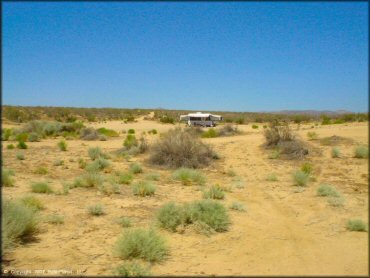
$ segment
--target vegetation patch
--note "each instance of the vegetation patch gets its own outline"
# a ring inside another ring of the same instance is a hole
[[[104,158],[106,159],[110,157],[102,151],[100,147],[90,147],[88,150],[88,154],[91,159],[91,160],[95,160],[99,158]]]
[[[150,267],[146,266],[142,266],[140,263],[136,262],[127,262],[125,263],[120,265],[114,270],[114,274],[118,275],[122,277],[138,277],[149,276],[150,274]]]
[[[334,186],[327,184],[321,184],[317,190],[317,195],[319,196],[340,197],[340,194]]]
[[[103,127],[98,129],[97,130],[97,131],[99,134],[104,135],[108,137],[119,137],[119,135],[115,130],[109,129]]]
[[[278,179],[276,175],[277,174],[272,173],[270,174],[268,174],[266,178],[266,181],[272,181],[270,182],[278,181]]]
[[[60,224],[64,224],[64,216],[56,214],[52,214],[52,215],[47,216],[45,220],[47,223],[59,225]]]
[[[1,177],[2,186],[7,187],[13,187],[14,185],[14,181],[13,176],[15,175],[14,171],[10,169],[2,168],[2,179]]]
[[[229,208],[232,210],[243,211],[245,211],[245,208],[243,204],[238,202],[233,202],[230,206]]]
[[[301,171],[303,170],[299,170],[295,172],[294,171],[293,176],[294,184],[297,186],[306,186],[309,180],[309,176],[310,177],[308,173]]]
[[[301,167],[301,171],[309,175],[310,174],[312,173],[313,169],[313,165],[310,163],[306,162],[302,164]]]
[[[45,207],[41,200],[34,196],[30,195],[29,195],[20,199],[21,203],[27,207],[32,209],[36,211],[43,210]]]
[[[224,191],[218,186],[213,185],[213,186],[210,187],[208,191],[204,191],[203,194],[203,198],[208,199],[224,199],[225,195]]]
[[[363,232],[367,231],[367,226],[365,222],[359,219],[349,219],[346,225],[347,230],[352,231],[358,231]]]
[[[206,177],[199,171],[194,169],[184,168],[180,168],[173,172],[172,177],[175,180],[180,181],[184,185],[191,185],[193,184],[204,185],[206,181]]]
[[[60,140],[62,141],[59,141],[57,145],[60,150],[63,151],[67,151],[67,144],[64,140]]]
[[[130,164],[129,168],[131,173],[135,174],[142,173],[143,171],[142,166],[138,163],[133,163],[131,164]]]
[[[339,158],[341,155],[340,149],[337,147],[333,147],[331,151],[331,154],[332,158]]]
[[[36,174],[42,175],[46,175],[48,173],[48,169],[47,168],[43,166],[40,166],[36,168],[34,172]]]
[[[117,223],[121,226],[125,228],[130,227],[132,226],[132,222],[130,218],[128,217],[120,217],[117,221]]]
[[[160,175],[159,173],[155,172],[149,172],[151,173],[147,173],[144,178],[147,180],[155,181],[159,181],[161,176]]]
[[[139,181],[133,185],[133,191],[134,195],[138,195],[143,197],[145,196],[149,196],[154,195],[156,188],[153,184],[147,181]]]
[[[122,172],[118,174],[118,183],[121,184],[130,184],[132,181],[134,177],[132,173],[130,172]]]
[[[32,192],[37,193],[44,193],[48,194],[53,193],[53,191],[51,187],[50,187],[48,183],[44,182],[36,182],[31,184],[31,188]]]
[[[317,140],[318,138],[318,136],[316,132],[307,132],[307,136],[309,139],[310,140]]]
[[[369,154],[369,150],[367,146],[363,145],[362,145],[355,147],[355,153],[354,157],[356,158],[360,158],[364,159],[368,158]]]
[[[105,214],[104,206],[100,204],[94,204],[96,205],[92,205],[88,207],[88,211],[91,215],[96,216],[100,216]]]
[[[116,243],[115,247],[115,251],[117,255],[123,259],[140,259],[154,263],[162,261],[168,256],[169,252],[167,245],[164,239],[152,229],[147,230],[143,229],[129,229],[120,237]]]

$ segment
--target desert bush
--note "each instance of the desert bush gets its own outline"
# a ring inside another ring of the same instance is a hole
[[[148,142],[144,136],[142,136],[139,140],[138,149],[139,153],[145,153],[147,151],[149,147]]]
[[[41,200],[31,195],[27,195],[20,199],[21,203],[27,207],[35,210],[36,211],[43,210],[45,207]]]
[[[90,147],[88,150],[88,154],[91,159],[91,160],[95,160],[99,158],[103,158],[107,159],[108,157],[108,155],[103,152],[100,147]]]
[[[52,215],[47,216],[45,220],[46,220],[47,223],[54,224],[63,224],[64,222],[64,216],[56,214],[52,214]]]
[[[321,124],[324,125],[329,125],[331,122],[331,120],[328,116],[324,115],[320,118],[322,118],[322,120]]]
[[[175,120],[175,119],[167,115],[165,115],[161,117],[160,120],[161,123],[165,123],[174,124]]]
[[[252,129],[258,129],[260,127],[257,125],[253,124],[252,127]]]
[[[317,190],[317,195],[320,196],[340,197],[340,193],[337,191],[335,187],[327,184],[321,184]]]
[[[229,168],[226,173],[228,176],[233,177],[237,176],[237,174],[233,168]]]
[[[57,145],[61,151],[67,151],[67,144],[64,140],[60,140],[62,141],[59,141]]]
[[[100,171],[105,169],[111,165],[110,161],[109,161],[104,158],[100,157],[98,158],[86,166],[86,170],[89,172],[95,172]]]
[[[273,150],[269,155],[268,158],[271,159],[276,159],[280,157],[280,155],[281,151],[278,149]]]
[[[209,130],[203,132],[201,136],[203,138],[213,138],[218,137],[218,133],[216,129],[212,128],[207,129]]]
[[[129,129],[128,132],[128,134],[135,134],[135,129]]]
[[[17,148],[20,149],[27,149],[28,148],[27,144],[23,141],[19,141],[17,145]]]
[[[80,169],[85,169],[87,165],[86,161],[84,159],[80,158],[78,160],[78,164]]]
[[[309,180],[309,174],[300,170],[299,170],[293,173],[293,179],[296,186],[306,186]]]
[[[173,172],[172,177],[174,180],[181,181],[183,185],[190,185],[194,183],[194,184],[203,185],[205,184],[206,180],[205,176],[200,172],[197,170],[186,168],[180,168]]]
[[[210,187],[208,191],[204,191],[203,194],[203,198],[208,199],[224,199],[225,195],[224,191],[218,186],[214,186],[214,185]]]
[[[345,201],[344,197],[340,196],[338,197],[329,197],[328,200],[327,199],[329,205],[335,207],[343,207],[345,202]]]
[[[367,227],[366,223],[359,219],[351,219],[347,221],[346,228],[350,231],[359,231],[363,232],[367,231]]]
[[[119,135],[115,130],[109,129],[103,127],[98,129],[97,130],[98,133],[107,137],[118,137]]]
[[[339,158],[341,155],[340,149],[336,147],[333,147],[331,151],[331,154],[332,158]]]
[[[147,180],[156,181],[160,180],[160,174],[155,172],[150,172],[152,173],[147,173],[144,178]]]
[[[93,128],[89,127],[90,128],[85,128],[81,129],[80,134],[80,139],[85,140],[91,141],[95,140],[99,140],[100,138],[100,136],[98,132]]]
[[[216,201],[210,200],[204,200],[200,201],[196,201],[190,204],[189,214],[189,218],[191,222],[200,222],[205,224],[214,230],[214,231],[219,232],[227,231],[229,226],[230,222],[229,216],[224,206]]]
[[[169,202],[161,207],[158,211],[156,216],[159,226],[170,231],[175,232],[177,227],[180,225],[185,225],[186,220],[187,216],[184,206],[178,205],[177,204],[173,202]]]
[[[8,144],[10,145],[7,145],[7,149],[10,149],[8,150],[13,149],[16,147],[12,144]]]
[[[296,138],[295,137],[290,128],[288,124],[281,124],[276,121],[272,122],[271,122],[269,127],[268,128],[264,130],[264,134],[266,141],[267,146],[277,146],[279,142],[286,141],[292,141]]]
[[[368,158],[369,152],[368,147],[364,145],[360,145],[355,148],[355,156],[353,157],[358,158],[364,158],[362,159]]]
[[[119,194],[121,193],[121,189],[119,185],[112,180],[107,180],[109,181],[98,186],[98,190],[104,194],[106,195]]]
[[[318,138],[318,136],[316,132],[307,132],[307,136],[309,139],[310,140],[317,140]]]
[[[235,135],[240,133],[237,127],[231,124],[226,124],[217,129],[218,136],[230,136]]]
[[[10,169],[3,168],[1,169],[2,171],[1,182],[3,187],[13,187],[14,185],[14,181],[13,176],[15,175],[14,171]]]
[[[237,202],[233,202],[230,206],[229,208],[233,210],[241,211],[245,211],[244,205],[241,203]]]
[[[19,202],[5,199],[6,200],[2,200],[2,228],[1,232],[2,240],[2,255],[19,242],[25,241],[35,234],[38,229],[38,223],[36,215],[36,211],[26,206]]]
[[[138,277],[149,276],[150,274],[149,267],[144,267],[140,264],[137,262],[127,262],[119,266],[114,270],[114,274],[116,274],[122,277]]]
[[[143,197],[145,196],[149,196],[154,195],[156,188],[154,185],[146,181],[139,181],[133,185],[133,191],[134,195],[138,195]]]
[[[236,120],[235,118],[235,123],[240,124],[244,124],[244,118],[237,118]]]
[[[31,142],[38,142],[40,141],[40,137],[37,133],[33,132],[31,133],[30,134],[28,138],[28,141]]]
[[[209,146],[205,144],[198,138],[185,131],[180,128],[176,128],[169,131],[155,144],[151,147],[150,162],[154,164],[167,166],[168,167],[180,167],[199,168],[203,166],[209,165],[211,161],[215,158],[215,153]]]
[[[121,226],[125,228],[130,227],[132,226],[132,222],[130,218],[128,217],[120,217],[117,221],[117,223],[121,225]]]
[[[132,182],[133,178],[134,178],[132,173],[130,172],[125,172],[123,173],[119,173],[118,178],[118,183],[121,184],[130,184]]]
[[[73,184],[75,188],[76,187],[95,187],[97,188],[103,184],[104,180],[103,175],[102,177],[99,173],[93,172],[87,172],[82,176],[76,179]]]
[[[16,153],[16,158],[19,160],[24,160],[25,158],[24,154],[20,152]]]
[[[130,164],[129,168],[131,173],[135,174],[142,173],[143,171],[142,166],[138,163],[133,163],[131,164]]]
[[[21,141],[26,142],[28,140],[29,134],[25,132],[19,132],[21,133],[17,133],[15,137],[16,141]]]
[[[64,164],[64,161],[59,159],[58,159],[54,161],[53,164],[55,166],[60,166]]]
[[[50,187],[48,183],[44,182],[36,182],[31,184],[31,188],[32,192],[37,193],[44,193],[48,194],[53,193],[53,191],[51,187]]]
[[[10,136],[14,135],[13,134],[13,130],[12,129],[4,128],[2,130],[2,141],[8,141]]]
[[[276,175],[277,174],[271,173],[273,174],[268,174],[266,178],[266,181],[278,181],[278,179]]]
[[[135,136],[136,135],[130,134],[129,133],[126,137],[126,139],[124,141],[123,146],[128,150],[134,147],[137,147],[139,143],[138,142],[138,141]]]
[[[167,257],[169,253],[167,245],[164,239],[152,229],[147,230],[141,229],[128,229],[117,241],[115,247],[115,251],[118,256],[124,259],[140,259],[151,262],[158,262],[162,261]]]
[[[44,175],[48,173],[48,171],[46,167],[42,166],[38,166],[34,171],[35,174]]]
[[[313,165],[307,162],[306,162],[302,164],[301,167],[301,171],[307,174],[311,174],[313,170]]]
[[[99,204],[94,204],[96,205],[92,205],[88,207],[88,211],[91,215],[96,216],[100,216],[105,214],[104,207],[103,205]]]
[[[158,133],[156,129],[153,129],[147,132],[150,134],[153,134],[154,135]]]

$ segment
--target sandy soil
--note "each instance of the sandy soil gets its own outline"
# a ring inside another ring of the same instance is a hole
[[[322,150],[322,155],[309,155],[306,161],[313,163],[315,180],[301,191],[293,186],[292,174],[303,162],[268,159],[268,152],[259,147],[264,141],[261,123],[259,129],[252,129],[251,124],[238,127],[246,133],[236,136],[206,139],[222,157],[211,166],[202,170],[207,176],[208,184],[232,185],[232,178],[226,173],[231,166],[244,182],[244,188],[234,187],[221,202],[227,207],[234,201],[242,202],[246,208],[245,212],[229,210],[232,222],[228,232],[205,236],[189,230],[182,234],[159,230],[169,244],[171,254],[165,262],[153,265],[151,271],[152,275],[368,275],[368,232],[350,232],[345,229],[346,221],[351,218],[360,218],[368,222],[368,160],[353,158],[353,151],[356,143],[368,143],[368,123],[357,124],[321,126],[311,129],[311,125],[294,127],[298,135],[307,140],[306,131],[315,131],[320,138],[335,135],[352,138],[355,143],[339,146],[344,157],[336,159],[330,157],[331,146],[323,146],[317,141],[306,141]],[[154,197],[143,198],[134,196],[130,186],[122,186],[122,194],[106,196],[94,189],[74,188],[66,195],[30,193],[30,182],[48,179],[55,190],[62,190],[62,181],[71,181],[85,171],[78,167],[77,159],[81,157],[88,160],[87,149],[91,146],[100,146],[108,153],[121,147],[125,135],[121,134],[119,138],[93,142],[77,140],[68,141],[68,152],[60,152],[57,146],[58,139],[50,139],[28,144],[30,149],[20,151],[25,154],[26,159],[22,161],[16,160],[15,155],[19,150],[3,149],[4,167],[16,170],[15,187],[2,187],[3,197],[18,198],[28,194],[34,194],[45,203],[46,207],[40,214],[45,215],[56,213],[65,215],[65,223],[61,225],[43,223],[35,241],[19,246],[5,258],[4,267],[15,269],[72,269],[88,275],[110,275],[113,268],[122,262],[112,251],[115,242],[123,230],[115,221],[120,216],[132,217],[135,227],[149,227],[155,223],[154,214],[160,206],[171,200],[182,202],[203,198],[201,192],[196,186],[182,186],[169,180],[172,170],[156,169],[145,163],[146,155],[140,155],[130,160],[142,162],[145,172],[157,172],[161,174],[161,180],[156,182],[157,190]],[[141,120],[136,123],[125,124],[120,121],[92,124],[92,126],[112,128],[120,132],[124,129],[135,128],[137,134],[155,128],[161,133],[174,126]],[[345,196],[345,207],[330,207],[326,198],[315,196],[319,183],[331,183]],[[98,202],[105,206],[107,214],[100,217],[89,216],[87,206]],[[129,161],[113,158],[113,170],[127,170]],[[32,173],[40,165],[46,166],[50,172],[44,176]],[[278,182],[265,181],[269,173],[276,173]],[[66,166],[52,166],[55,159],[63,159]],[[148,135],[150,143],[158,139],[159,135]],[[135,180],[141,179],[144,174],[139,174]]]

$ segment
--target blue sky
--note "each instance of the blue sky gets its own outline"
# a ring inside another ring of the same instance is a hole
[[[5,2],[3,6],[3,104],[11,105],[146,108],[188,109],[193,110],[264,111],[316,109],[321,110],[347,109],[356,112],[368,111],[368,3],[290,2],[214,2],[155,2],[151,3],[113,2],[109,3],[93,2],[63,2],[15,3]]]

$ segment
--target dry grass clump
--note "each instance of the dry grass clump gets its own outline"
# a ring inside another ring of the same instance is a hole
[[[126,277],[137,277],[150,276],[150,267],[148,266],[142,266],[140,263],[136,262],[127,262],[123,264],[122,264],[115,268],[114,272],[113,273],[119,275],[117,276]]]
[[[156,188],[153,184],[147,181],[139,181],[133,185],[133,191],[134,195],[138,195],[143,197],[148,196],[154,195]]]
[[[232,210],[243,211],[245,211],[245,208],[243,204],[238,202],[233,202],[230,206],[229,208]]]
[[[343,145],[348,145],[353,144],[353,140],[349,138],[333,135],[334,136],[326,137],[325,137],[319,140],[321,145],[328,146],[333,146],[342,144]]]
[[[242,133],[238,130],[237,126],[235,126],[231,124],[226,124],[218,128],[217,132],[218,134],[218,136],[230,136]]]
[[[43,166],[38,166],[40,167],[37,167],[34,171],[35,174],[44,175],[46,175],[48,173],[48,169],[47,168]]]
[[[95,187],[97,188],[103,184],[104,180],[103,176],[98,173],[94,172],[88,172],[86,173],[80,177],[76,178],[73,184],[74,187]]]
[[[307,174],[311,174],[313,170],[313,165],[310,163],[306,162],[302,164],[301,167],[301,171],[302,171]]]
[[[104,207],[103,205],[99,204],[94,204],[96,205],[92,205],[88,207],[88,211],[91,215],[96,216],[100,216],[105,214]]]
[[[345,201],[344,197],[340,195],[339,197],[329,197],[327,201],[330,206],[335,207],[343,207],[345,203]]]
[[[268,174],[266,178],[266,181],[272,181],[270,182],[278,181],[278,179],[275,173],[270,173],[272,174]]]
[[[89,128],[84,128],[80,130],[80,139],[89,141],[100,140],[106,136],[104,135],[100,135],[98,132],[98,131],[91,127],[87,127]]]
[[[86,170],[90,172],[94,172],[101,171],[107,168],[112,165],[111,164],[110,161],[106,160],[105,158],[99,157],[91,163],[86,166]]]
[[[118,175],[118,183],[121,184],[130,184],[132,181],[134,177],[132,173],[130,172],[119,172]]]
[[[295,136],[287,123],[280,123],[277,121],[273,121],[268,128],[264,129],[264,135],[266,140],[265,147],[269,148],[273,148],[279,152],[276,156],[270,158],[276,158],[281,156],[287,159],[301,159],[308,154],[308,150],[302,141],[298,140]]]
[[[146,230],[139,228],[137,229],[130,229],[124,232],[124,233],[117,241],[115,247],[115,253],[123,259],[140,259],[151,262],[159,262],[164,260],[168,256],[169,252],[167,245],[164,239],[157,232],[152,229]]]
[[[143,171],[142,166],[138,163],[133,163],[131,164],[130,164],[129,168],[131,173],[135,174],[142,173]]]
[[[121,193],[121,189],[119,185],[112,180],[111,181],[104,183],[98,186],[99,193],[100,192],[104,194],[109,196],[113,194],[119,194]]]
[[[198,168],[209,165],[214,158],[215,160],[215,154],[211,147],[205,144],[198,138],[180,128],[176,128],[169,131],[155,144],[152,146],[149,160],[152,164],[161,165],[173,168],[185,167],[192,168]]]
[[[204,191],[203,194],[203,198],[208,199],[224,199],[225,195],[224,191],[218,186],[212,185],[209,189],[208,191]]]
[[[293,176],[294,184],[297,186],[306,186],[309,180],[309,174],[301,170],[299,170],[295,172],[294,171]]]
[[[40,200],[34,196],[30,195],[26,196],[24,196],[24,197],[20,199],[20,202],[27,207],[32,209],[36,211],[43,210],[45,207],[41,200]]]
[[[118,224],[125,228],[130,227],[132,226],[132,222],[130,218],[128,217],[120,217],[117,221]]]
[[[32,192],[37,193],[44,193],[48,194],[53,193],[53,191],[51,187],[50,187],[48,183],[44,182],[36,182],[31,184],[31,188]]]
[[[99,158],[104,158],[106,159],[110,157],[105,153],[104,153],[100,147],[90,147],[88,150],[88,154],[91,159],[91,160],[95,160]]]
[[[180,182],[184,185],[191,185],[193,184],[204,185],[206,181],[206,177],[200,172],[197,170],[186,168],[179,168],[172,174],[172,178],[175,180],[182,181]]]
[[[179,227],[184,227],[188,225],[193,224],[201,228],[200,232],[207,231],[222,232],[227,231],[230,224],[230,220],[227,211],[223,205],[213,200],[203,200],[199,201],[195,201],[191,203],[185,203],[177,206],[174,202],[167,203],[160,208],[157,214],[157,219],[159,226],[173,232],[177,231]]]
[[[349,231],[358,231],[363,232],[367,231],[367,227],[366,223],[359,219],[352,219],[348,220],[346,227]]]
[[[2,200],[2,228],[1,232],[2,238],[2,255],[6,252],[16,244],[16,243],[23,242],[30,239],[38,230],[38,222],[37,218],[36,211],[21,203],[21,202],[9,200],[5,199],[6,200]]]
[[[327,184],[321,184],[317,190],[317,194],[318,196],[322,196],[327,197],[325,196],[334,197],[340,197],[340,194],[334,186]]]
[[[161,176],[160,175],[159,173],[153,172],[149,172],[151,173],[147,173],[144,178],[147,180],[155,181],[159,181]]]
[[[13,187],[14,185],[14,181],[13,176],[15,175],[14,171],[10,169],[2,168],[2,173],[1,180],[2,186],[7,187]]]
[[[64,140],[60,140],[62,141],[59,141],[57,145],[61,151],[67,151],[67,144]]]
[[[45,219],[46,222],[52,224],[57,224],[57,225],[65,223],[64,222],[64,216],[56,214],[52,214],[52,215],[47,216]]]
[[[331,154],[332,158],[339,158],[341,155],[340,149],[337,147],[333,147],[331,151]]]
[[[316,132],[307,132],[307,136],[309,139],[310,140],[317,140],[318,138],[318,136]]]

